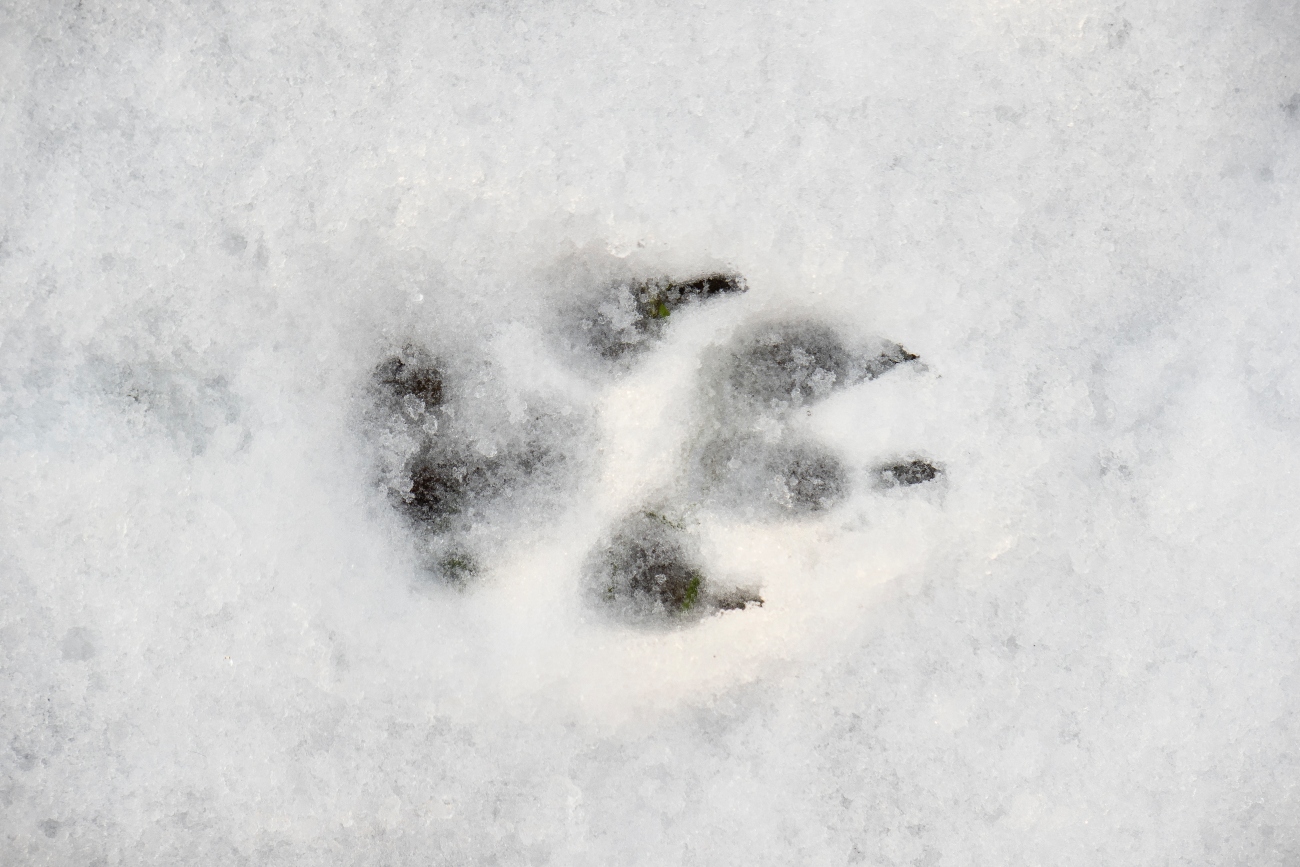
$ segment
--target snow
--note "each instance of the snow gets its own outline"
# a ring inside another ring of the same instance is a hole
[[[0,864],[924,864],[1293,864],[1300,856],[1300,585],[1296,585],[1300,452],[1300,7],[1288,2],[741,2],[152,4],[13,0],[0,18],[0,807]],[[605,606],[591,566],[619,526],[680,532],[702,607],[674,612],[684,593],[640,597],[635,619]],[[802,391],[785,403],[727,373],[770,323],[811,323],[834,331],[859,367],[836,366],[805,345],[789,353]],[[749,288],[654,311],[643,346],[602,352],[600,321],[634,329],[638,280],[680,285],[713,273],[740,275]],[[387,401],[375,371],[409,345],[436,359],[446,404]],[[454,513],[410,505],[430,454],[484,480]],[[826,497],[805,497],[779,464],[791,453],[820,455]],[[873,376],[848,375],[892,344],[918,356]],[[937,468],[934,479],[888,485],[886,469],[916,459]],[[717,441],[747,445],[710,464]]]

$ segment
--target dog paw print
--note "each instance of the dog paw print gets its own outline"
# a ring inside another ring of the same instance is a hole
[[[700,360],[704,372],[694,396],[695,422],[683,449],[680,472],[652,501],[616,520],[585,559],[578,580],[587,605],[628,626],[685,626],[710,615],[764,604],[756,587],[711,577],[697,537],[700,513],[723,514],[742,521],[795,521],[827,512],[849,497],[858,475],[803,423],[814,406],[840,391],[877,378],[919,358],[899,344],[884,340],[854,341],[829,322],[788,316],[744,324],[726,343],[708,348]],[[571,499],[577,487],[572,469],[585,463],[564,441],[595,450],[593,431],[563,414],[534,410],[523,423],[493,424],[490,394],[458,383],[452,368],[422,346],[410,342],[374,367],[368,401],[381,481],[392,506],[404,516],[429,573],[449,585],[466,586],[476,578],[512,523],[495,519],[540,490]],[[613,280],[571,319],[570,330],[591,353],[615,363],[602,376],[625,372],[664,339],[677,313],[702,304],[723,304],[748,290],[744,278],[730,272],[714,272],[681,280],[665,277]],[[874,489],[903,488],[933,482],[944,472],[940,466],[916,455],[867,469]]]

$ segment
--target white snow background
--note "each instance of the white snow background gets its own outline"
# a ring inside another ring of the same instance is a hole
[[[1289,865],[1300,863],[1300,244],[1300,6],[1291,0],[626,2],[195,2],[7,0],[0,16],[0,865]],[[672,472],[711,348],[752,318],[814,313],[857,335],[900,341],[923,362],[840,392],[802,422],[856,469],[901,454],[927,454],[946,470],[936,484],[883,491],[862,483],[832,512],[798,522],[718,525],[703,535],[711,568],[761,585],[766,605],[673,630],[627,630],[592,616],[576,591],[582,560],[612,522]],[[483,372],[484,396],[523,418],[529,405],[560,407],[593,431],[568,491],[520,524],[466,591],[431,584],[377,483],[356,397],[385,350],[413,336]],[[665,342],[620,375],[562,351],[555,317],[610,262],[656,274],[726,265],[749,279],[748,294],[674,314]]]

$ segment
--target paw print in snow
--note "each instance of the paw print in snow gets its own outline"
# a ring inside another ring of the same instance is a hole
[[[841,457],[798,423],[812,407],[839,391],[877,378],[918,358],[899,344],[883,340],[851,342],[830,323],[807,318],[773,318],[747,324],[728,341],[703,352],[693,428],[687,438],[678,475],[649,502],[615,522],[585,559],[580,578],[586,603],[625,625],[689,625],[709,614],[763,604],[755,589],[710,578],[693,529],[699,512],[726,514],[748,521],[791,521],[826,513],[850,495],[853,478]],[[368,403],[382,483],[392,504],[407,519],[429,572],[449,584],[464,586],[480,573],[482,563],[512,524],[494,519],[512,506],[547,495],[572,498],[581,451],[596,449],[585,415],[531,410],[522,424],[493,420],[491,394],[458,383],[447,366],[417,344],[409,344],[373,368]],[[745,293],[746,281],[735,274],[720,272],[682,279],[659,278],[613,281],[574,317],[577,323],[565,331],[607,364],[600,375],[612,382],[649,354],[668,333],[677,313]],[[919,457],[873,468],[877,488],[907,487],[933,481],[943,470]]]

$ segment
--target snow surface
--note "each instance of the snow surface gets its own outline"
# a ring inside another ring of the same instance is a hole
[[[1290,865],[1300,862],[1300,555],[1300,7],[1293,0],[624,2],[210,2],[7,0],[0,10],[0,863],[7,865],[990,865]],[[835,453],[848,469],[849,493],[829,510],[771,520],[704,508],[690,520],[710,576],[759,589],[765,604],[658,629],[617,622],[583,601],[583,563],[621,517],[653,500],[694,509],[683,474],[719,353],[752,323],[804,316],[834,323],[850,340],[897,340],[919,361],[829,395],[778,430]],[[375,365],[410,340],[440,355],[479,414],[460,429],[485,454],[538,417],[565,463],[543,490],[509,491],[485,535],[482,571],[460,591],[429,576],[414,532],[375,473],[386,446],[364,404]],[[674,312],[655,347],[615,362],[574,346],[574,313],[619,275],[676,276],[721,269],[744,275],[749,292]],[[871,483],[871,467],[919,455],[944,468],[932,483],[888,488]]]

